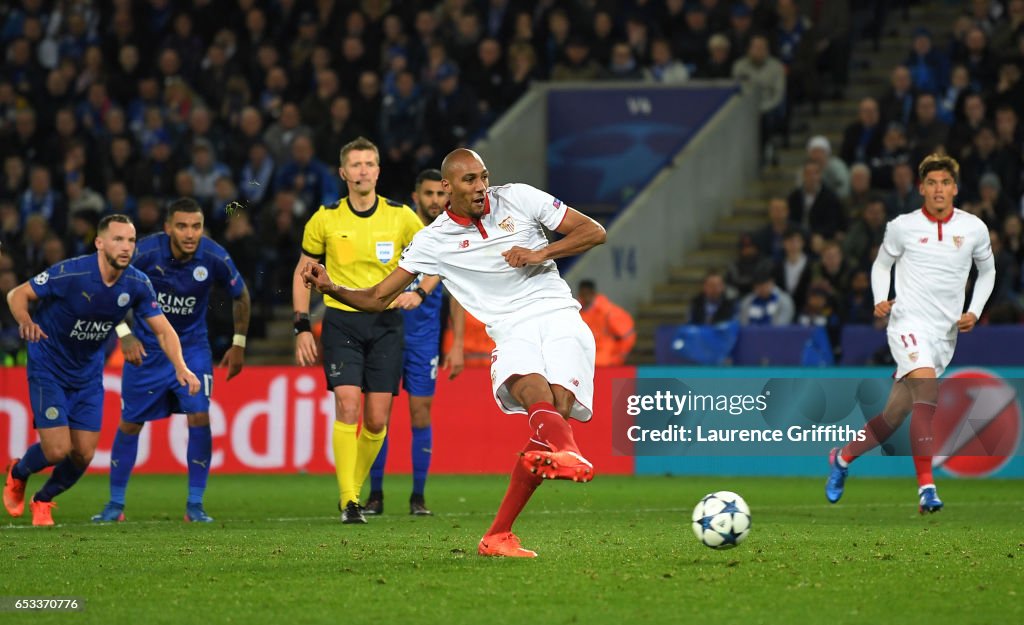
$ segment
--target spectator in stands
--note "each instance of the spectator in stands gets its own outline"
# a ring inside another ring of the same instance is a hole
[[[883,137],[882,150],[877,157],[871,159],[870,163],[872,184],[875,188],[886,190],[893,189],[894,181],[893,171],[897,165],[910,163],[910,155],[905,130],[902,124],[894,121],[888,123]]]
[[[160,206],[156,199],[151,196],[144,196],[139,198],[137,205],[137,215],[135,220],[136,234],[138,239],[162,231],[163,221]]]
[[[716,33],[708,39],[708,51],[705,59],[698,67],[695,78],[708,79],[728,79],[732,77],[732,67],[734,60],[732,56],[730,39],[722,33]]]
[[[1012,252],[1006,249],[1002,238],[997,230],[989,230],[990,242],[996,268],[996,283],[989,301],[989,307],[1009,305],[1015,309],[1019,309],[1019,290],[1021,271],[1021,266]]]
[[[818,75],[831,82],[829,97],[842,99],[842,92],[848,81],[848,70],[850,63],[850,2],[827,2],[815,0],[799,0],[800,13],[808,17],[813,26],[812,37]]]
[[[315,158],[312,141],[308,136],[300,135],[293,140],[291,147],[291,158],[278,171],[275,178],[275,190],[290,189],[304,205],[312,207],[331,204],[339,197],[339,190],[334,170]]]
[[[216,180],[222,176],[230,177],[231,171],[227,166],[217,160],[211,144],[206,139],[198,139],[191,150],[192,156],[191,164],[186,170],[192,179],[192,191],[189,195],[194,195],[195,199],[207,209],[211,207]]]
[[[481,40],[477,48],[476,56],[477,62],[471,64],[466,77],[467,84],[477,94],[481,125],[490,126],[505,109],[504,95],[508,74],[504,62],[501,43],[496,39],[488,37]]]
[[[897,216],[909,213],[919,209],[923,206],[923,200],[914,182],[915,173],[908,161],[896,165],[892,170],[893,189],[886,198],[886,207],[887,219],[891,220]]]
[[[807,298],[796,319],[796,324],[806,327],[821,327],[826,329],[833,348],[837,349],[840,344],[841,319],[836,309],[836,299],[827,289],[817,285],[808,291]]]
[[[879,107],[882,119],[887,122],[895,121],[900,123],[905,129],[913,119],[915,93],[912,82],[910,71],[905,65],[899,65],[892,70],[890,78],[890,87],[879,101]]]
[[[54,235],[47,223],[46,218],[35,212],[24,219],[24,224],[22,256],[23,260],[20,272],[24,275],[32,276],[40,272],[48,266],[44,260],[44,243],[46,239]]]
[[[1020,128],[1018,114],[1012,105],[1004,105],[999,107],[996,111],[995,127],[996,131],[998,148],[1022,153],[1022,147],[1024,147],[1024,129]],[[1024,103],[1024,98],[1021,98],[1020,102]]]
[[[782,260],[784,253],[784,238],[787,232],[795,227],[789,221],[789,207],[785,198],[774,197],[769,200],[768,207],[768,224],[751,234],[761,257],[770,259],[776,263]]]
[[[168,199],[173,193],[178,166],[177,160],[173,156],[172,150],[168,141],[160,140],[148,150],[148,155],[144,163],[145,170],[148,172],[141,193]]]
[[[812,284],[826,285],[830,293],[835,297],[836,301],[843,301],[849,289],[851,270],[843,254],[840,244],[835,241],[826,241],[822,248],[819,259],[812,267]]]
[[[966,66],[970,75],[972,87],[979,92],[985,92],[995,87],[997,74],[996,58],[988,46],[988,37],[982,29],[975,26],[967,31],[964,41],[964,48],[954,53],[952,61]]]
[[[629,44],[625,42],[618,42],[613,45],[612,50],[611,58],[607,68],[606,78],[613,80],[640,80],[644,77],[643,70],[638,64],[633,52]]]
[[[29,180],[29,187],[24,191],[19,199],[19,208],[23,223],[32,215],[41,215],[57,233],[63,233],[65,229],[67,216],[67,207],[64,195],[52,187],[50,169],[41,165],[35,165],[30,169]]]
[[[876,195],[866,205],[860,216],[851,226],[842,243],[843,255],[856,267],[869,267],[873,259],[873,253],[882,242],[886,223],[886,210],[883,200]]]
[[[822,171],[822,183],[833,191],[842,200],[848,199],[850,194],[850,175],[848,167],[842,160],[833,154],[829,140],[824,135],[816,135],[809,139],[806,148],[808,159],[817,163]],[[798,186],[802,182],[798,178]]]
[[[335,72],[329,69],[316,72],[316,87],[314,91],[308,94],[302,102],[300,109],[300,116],[304,124],[311,128],[315,128],[326,123],[330,116],[331,105],[338,92],[338,79]]]
[[[875,321],[873,313],[874,305],[871,289],[869,271],[865,269],[861,269],[853,273],[850,283],[850,289],[847,295],[843,306],[839,311],[844,324],[857,325],[872,325]]]
[[[919,162],[938,148],[946,144],[949,132],[949,127],[937,117],[937,109],[935,97],[932,93],[918,93],[915,104],[915,117],[908,130],[908,137],[911,153],[911,162]]]
[[[555,64],[551,73],[551,81],[588,81],[597,80],[604,77],[606,71],[590,56],[589,45],[582,36],[573,36],[567,42],[565,48],[564,59]]]
[[[783,240],[784,254],[782,260],[776,263],[773,277],[775,284],[779,285],[792,299],[796,308],[802,309],[806,300],[806,296],[811,280],[811,262],[805,251],[805,239],[803,234],[799,229],[791,228],[786,233]]]
[[[946,150],[950,156],[962,162],[968,156],[967,152],[974,140],[974,136],[985,123],[986,112],[985,107],[985,100],[980,93],[969,93],[964,96],[964,117],[953,122],[949,132],[949,137],[946,143]]]
[[[740,301],[739,308],[739,320],[741,325],[768,326],[777,326],[788,325],[793,322],[794,314],[794,303],[791,297],[776,285],[770,270],[758,272],[754,279],[753,290]]]
[[[577,289],[577,297],[582,307],[580,314],[594,335],[596,346],[596,354],[595,365],[600,366],[615,366],[624,364],[636,341],[633,318],[628,312],[615,304],[604,295],[597,292],[595,283],[591,280],[581,280]]]
[[[1006,216],[1013,212],[1013,205],[1003,192],[999,176],[992,172],[987,172],[981,176],[979,183],[979,196],[976,200],[964,202],[963,208],[981,219],[990,228],[998,229],[1004,221]]]
[[[846,212],[849,218],[856,218],[860,216],[866,206],[877,194],[872,188],[871,169],[864,163],[855,163],[850,169],[850,197],[845,201]]]
[[[1021,165],[1020,156],[1012,151],[999,149],[993,127],[986,123],[976,133],[973,143],[973,149],[961,163],[960,201],[976,201],[980,196],[980,184],[981,176],[989,172],[996,174],[1001,182],[1001,187],[1010,197],[1018,197],[1017,187]]]
[[[269,126],[263,135],[263,139],[276,163],[282,163],[290,158],[292,141],[299,135],[311,136],[311,129],[303,123],[298,105],[292,102],[284,102],[281,108],[280,119]]]
[[[690,304],[688,323],[698,325],[712,325],[733,320],[737,315],[736,301],[728,295],[723,275],[720,271],[712,269],[705,275],[701,292],[692,298]]]
[[[953,127],[963,114],[964,98],[971,93],[970,78],[966,67],[962,65],[954,65],[950,73],[949,85],[938,95],[938,113],[939,119]],[[950,154],[956,156],[950,149]]]
[[[437,92],[426,102],[423,121],[425,142],[419,152],[420,164],[427,162],[435,155],[445,154],[458,147],[465,147],[474,138],[477,131],[479,112],[475,94],[459,82],[459,70],[454,64],[448,63],[437,72],[438,84]]]
[[[759,99],[759,107],[761,119],[762,152],[767,148],[771,152],[764,160],[775,161],[774,140],[777,134],[782,131],[786,112],[786,70],[782,63],[770,54],[768,39],[762,35],[755,35],[751,40],[746,56],[736,61],[733,66],[732,76],[739,81],[756,86]]]
[[[509,77],[503,92],[503,107],[508,108],[522,95],[527,91],[534,80],[538,79],[539,75],[535,50],[529,42],[517,41],[510,45],[508,52]]]
[[[396,93],[384,97],[381,115],[380,142],[383,175],[379,185],[381,192],[393,197],[399,197],[404,188],[403,183],[409,176],[415,164],[415,151],[423,144],[424,134],[424,116],[423,99],[412,73],[408,71],[401,71],[396,78]]]
[[[19,154],[8,154],[4,159],[2,177],[2,182],[0,182],[0,198],[13,200],[20,197],[28,185],[28,180],[25,162]]]
[[[36,113],[33,109],[25,107],[18,110],[15,114],[14,133],[5,137],[4,145],[0,147],[6,155],[18,155],[26,162],[37,162],[43,155],[43,137],[38,133]]]
[[[1018,264],[1024,262],[1024,222],[1019,214],[1014,213],[1006,216],[1002,226],[1002,237],[1005,249],[1014,255],[1017,260]]]
[[[616,39],[615,24],[610,12],[606,10],[596,10],[593,16],[590,43],[591,56],[596,60],[599,65],[604,66],[608,64],[611,58],[611,51]]]
[[[858,120],[848,125],[845,130],[840,155],[845,163],[851,166],[855,163],[867,163],[881,154],[884,128],[881,122],[878,103],[874,98],[864,97],[858,105]]]
[[[753,11],[747,2],[736,2],[732,7],[730,19],[730,26],[727,33],[730,43],[731,52],[734,57],[748,49],[751,38],[755,31],[754,26]],[[752,0],[753,5],[759,4],[759,0]],[[772,28],[766,28],[762,30],[768,31]]]
[[[727,274],[727,283],[732,287],[742,296],[750,292],[753,287],[754,279],[756,273],[766,271],[770,272],[773,264],[770,259],[762,257],[752,236],[748,234],[740,237],[738,248],[738,255],[736,260],[729,268]]]
[[[351,117],[351,103],[349,97],[344,95],[338,95],[332,100],[329,121],[315,130],[317,158],[326,163],[332,163],[337,160],[342,146],[358,137],[366,133]]]
[[[950,71],[948,58],[943,54],[934,48],[931,33],[927,28],[919,27],[912,34],[912,48],[904,64],[909,69],[913,86],[920,93],[940,94],[945,90]]]
[[[695,74],[706,53],[708,42],[713,33],[708,24],[708,17],[706,8],[698,2],[687,3],[684,10],[685,28],[673,43],[678,57],[686,66],[688,71],[691,75]]]
[[[24,349],[24,343],[20,338],[18,322],[14,318],[8,306],[2,306],[0,310],[0,366],[9,366],[15,363],[16,358],[19,352]],[[15,272],[10,269],[2,269],[0,273],[0,296],[6,301],[6,295],[21,282]]]
[[[847,217],[838,196],[822,182],[821,166],[816,161],[808,160],[803,167],[801,184],[790,193],[788,200],[791,221],[811,234],[818,234],[828,239],[833,238],[837,233],[846,231]]]

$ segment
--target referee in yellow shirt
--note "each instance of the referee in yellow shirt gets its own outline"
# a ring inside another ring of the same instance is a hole
[[[398,394],[403,361],[403,323],[401,311],[395,308],[381,313],[361,313],[332,298],[324,298],[327,308],[322,330],[323,362],[328,387],[334,391],[336,415],[332,437],[342,523],[366,523],[358,495],[385,438],[393,396]],[[423,226],[415,212],[405,205],[377,195],[375,188],[380,172],[379,148],[362,136],[341,148],[339,174],[348,187],[348,196],[332,204],[320,207],[305,224],[300,258],[293,275],[293,303],[295,315],[296,361],[300,366],[315,364],[318,354],[309,319],[310,292],[300,276],[306,263],[323,261],[333,282],[358,287],[373,287],[396,268],[402,251]],[[363,427],[356,436],[361,407],[363,411]]]

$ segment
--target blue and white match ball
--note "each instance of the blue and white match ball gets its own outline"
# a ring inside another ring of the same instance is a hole
[[[748,535],[751,525],[751,516],[749,507],[741,496],[731,491],[719,491],[707,495],[701,499],[693,510],[692,519],[692,528],[696,536],[705,546],[715,549],[730,549],[743,542]]]

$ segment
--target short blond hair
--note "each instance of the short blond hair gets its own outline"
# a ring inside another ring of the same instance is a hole
[[[365,137],[361,136],[342,146],[340,153],[340,165],[344,167],[347,155],[352,151],[374,151],[378,166],[380,163],[380,159],[378,147],[371,141]]]
[[[933,153],[923,159],[918,168],[918,173],[919,179],[923,181],[928,174],[934,171],[946,171],[953,177],[954,181],[958,180],[960,166],[956,159],[948,155],[937,153]]]

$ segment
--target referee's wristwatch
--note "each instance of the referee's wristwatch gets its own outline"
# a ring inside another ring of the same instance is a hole
[[[303,332],[312,332],[312,329],[308,313],[295,312],[294,329],[294,333],[296,337]]]

